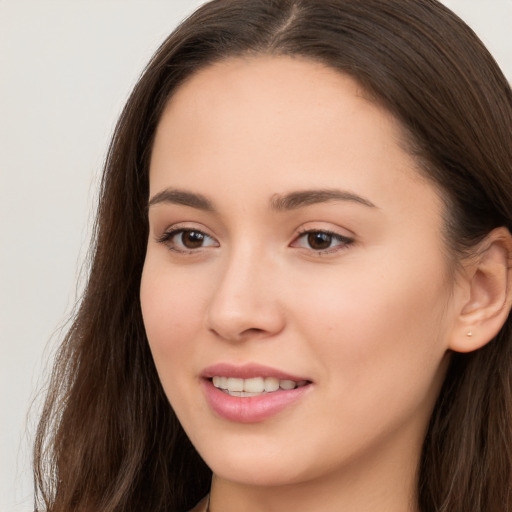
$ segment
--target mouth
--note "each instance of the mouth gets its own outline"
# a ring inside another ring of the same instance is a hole
[[[279,369],[253,363],[241,365],[222,363],[207,367],[201,375],[205,397],[215,415],[231,422],[246,423],[255,423],[267,420],[283,411],[288,410],[304,402],[314,388],[313,381],[303,376],[292,375]]]
[[[243,378],[220,376],[213,376],[210,380],[214,387],[231,396],[242,397],[251,397],[260,396],[280,391],[288,391],[305,386],[311,382],[303,379],[298,381],[288,379],[279,379],[275,377],[262,377]]]

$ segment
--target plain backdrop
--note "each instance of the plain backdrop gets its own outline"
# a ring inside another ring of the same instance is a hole
[[[80,289],[78,277],[87,249],[100,173],[110,136],[123,104],[146,62],[165,37],[202,0],[52,0],[0,0],[0,417],[0,512],[33,511],[30,453],[33,434],[49,364]],[[511,81],[512,77],[512,0],[445,0],[447,4],[473,27],[490,49]]]

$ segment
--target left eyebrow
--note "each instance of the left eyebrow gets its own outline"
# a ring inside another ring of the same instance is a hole
[[[296,209],[315,204],[333,201],[345,201],[354,202],[372,208],[377,206],[367,199],[351,192],[335,189],[319,189],[317,190],[296,191],[285,195],[274,195],[271,199],[271,208],[277,211],[284,211]]]

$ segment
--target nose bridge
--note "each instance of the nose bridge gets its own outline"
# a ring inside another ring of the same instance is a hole
[[[225,256],[216,287],[211,297],[207,315],[208,328],[223,338],[236,341],[246,337],[251,334],[266,335],[274,334],[280,331],[283,325],[283,318],[278,299],[276,275],[276,260],[254,241],[245,243],[231,249]]]

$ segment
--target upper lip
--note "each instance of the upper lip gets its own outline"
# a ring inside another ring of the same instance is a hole
[[[311,381],[307,377],[294,375],[275,368],[255,363],[247,363],[242,365],[238,365],[227,363],[219,363],[206,367],[201,373],[201,378],[210,379],[215,376],[226,377],[230,377],[246,379],[257,377],[273,377],[282,380],[289,380],[298,382],[303,381]]]

